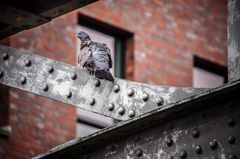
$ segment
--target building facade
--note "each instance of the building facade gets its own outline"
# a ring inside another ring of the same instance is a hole
[[[227,0],[172,0],[168,1],[164,0],[103,0],[62,16],[48,23],[33,29],[22,32],[15,35],[2,42],[6,45],[22,50],[30,52],[56,60],[75,65],[79,42],[76,36],[77,31],[83,27],[91,29],[108,36],[106,39],[113,39],[113,55],[115,63],[114,72],[116,77],[120,77],[139,82],[154,84],[186,87],[190,87],[194,86],[195,76],[206,77],[206,79],[214,79],[214,81],[219,81],[218,85],[225,80],[227,60]],[[0,98],[4,101],[1,106],[1,126],[10,126],[8,137],[0,137],[0,159],[27,159],[74,138],[77,136],[77,112],[75,108],[68,105],[15,89],[1,86],[1,94]]]

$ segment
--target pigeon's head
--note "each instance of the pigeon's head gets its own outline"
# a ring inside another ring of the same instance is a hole
[[[87,40],[91,40],[88,34],[82,31],[78,33],[77,36],[81,41],[82,43]]]

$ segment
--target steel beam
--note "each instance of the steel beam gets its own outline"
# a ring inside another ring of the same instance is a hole
[[[231,81],[235,80],[240,79],[240,0],[228,0],[228,25],[227,29],[228,33],[227,35],[228,43],[228,76],[229,80],[227,81]]]
[[[114,83],[104,80],[99,80],[89,75],[83,70],[73,66],[35,55],[4,46],[0,46],[1,57],[0,60],[0,83],[8,86],[13,87],[53,99],[84,109],[117,119],[121,120],[125,120],[164,106],[170,103],[174,103],[185,98],[199,94],[207,89],[182,88],[151,85],[138,83],[116,78]]]
[[[96,2],[98,0],[69,0],[47,1],[43,1],[39,0],[35,1],[24,0],[18,1],[6,0],[4,0],[0,2],[0,26],[1,24],[0,33],[0,39],[8,37],[18,32],[32,28],[43,24],[48,22],[52,19],[62,15],[79,8],[83,7],[92,3]]]
[[[162,109],[158,109],[130,120],[121,122],[112,127],[106,128],[100,131],[85,137],[70,141],[34,158],[35,159],[117,159],[133,159],[137,158],[146,159],[183,159],[187,158],[192,159],[236,159],[240,157],[240,153],[239,149],[240,145],[240,106],[239,108],[240,101],[239,97],[240,91],[240,81],[236,81],[213,90],[209,91],[195,97],[186,99],[178,103],[168,105]]]

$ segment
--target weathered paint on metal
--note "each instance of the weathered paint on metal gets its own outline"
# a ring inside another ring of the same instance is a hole
[[[150,111],[168,104],[173,103],[191,96],[201,93],[207,89],[184,88],[150,85],[119,79],[116,78],[114,83],[104,80],[99,80],[99,83],[96,83],[97,79],[78,67],[73,66],[28,53],[4,46],[0,46],[0,51],[3,55],[0,59],[0,69],[3,73],[3,75],[0,79],[0,83],[8,86],[13,87],[53,99],[84,109],[117,119],[122,120],[126,120],[133,117]],[[114,106],[109,107],[109,104]]]
[[[228,0],[228,25],[227,29],[228,35],[227,33],[228,45],[228,76],[229,80],[227,81],[231,81],[235,80],[240,79],[240,0]]]
[[[240,101],[239,97],[240,89],[240,81],[236,81],[197,96],[183,100],[177,103],[168,105],[162,109],[157,109],[151,112],[143,114],[135,118],[125,121],[123,121],[112,127],[106,128],[100,131],[85,137],[70,141],[34,158],[35,159],[95,159],[133,159],[137,158],[150,159],[192,158],[197,159],[210,159],[217,158],[221,159],[232,158],[240,158],[240,152],[239,150],[240,144],[239,140],[240,136],[240,127],[239,123],[240,119]]]

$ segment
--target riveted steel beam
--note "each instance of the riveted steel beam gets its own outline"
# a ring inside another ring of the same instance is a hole
[[[228,76],[229,80],[227,81],[231,81],[235,80],[240,79],[240,1],[238,0],[228,0],[228,25],[227,29],[228,35],[227,33],[228,45]]]
[[[240,106],[239,108],[240,101],[239,97],[240,91],[240,80],[233,83],[228,84],[216,89],[208,91],[195,97],[186,99],[174,104],[170,104],[162,109],[158,109],[129,120],[121,122],[112,127],[106,128],[98,132],[85,137],[70,141],[34,158],[35,159],[95,159],[120,159],[127,158],[135,159],[139,158],[144,159],[183,159],[187,158],[192,159],[213,158],[230,159],[236,159],[240,157],[240,153],[239,149],[240,145]]]
[[[84,109],[117,119],[122,120],[126,120],[128,119],[150,111],[163,106],[167,104],[176,102],[185,98],[201,93],[207,89],[179,88],[144,84],[118,79],[116,78],[114,83],[104,80],[100,80],[93,77],[83,70],[73,66],[52,60],[32,54],[30,54],[11,48],[4,46],[0,46],[1,57],[0,60],[0,83],[8,86],[13,87],[53,99]]]
[[[67,13],[74,10],[85,6],[92,3],[96,2],[98,0],[68,0],[48,1],[44,1],[38,0],[34,1],[24,0],[16,1],[8,0],[4,0],[0,2],[0,39],[5,38],[18,32],[32,28],[43,24],[48,22],[52,19]]]

